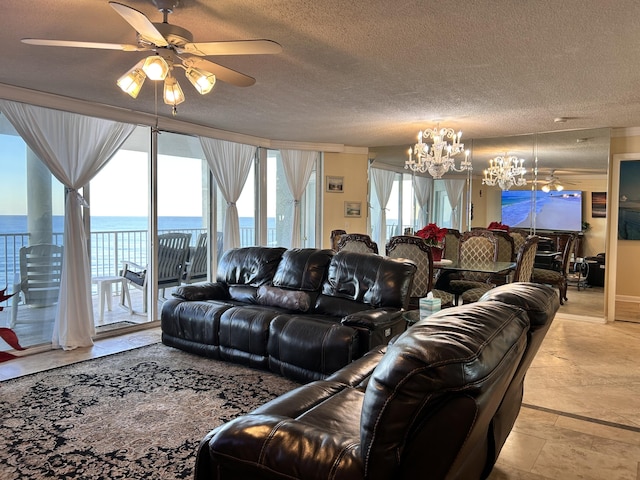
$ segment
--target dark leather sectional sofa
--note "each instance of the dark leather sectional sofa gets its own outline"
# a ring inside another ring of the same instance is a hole
[[[181,287],[174,293],[174,297],[164,303],[161,314],[162,340],[165,344],[208,357],[235,362],[258,368],[267,369],[301,382],[323,379],[363,355],[375,346],[384,344],[407,327],[401,313],[407,305],[416,266],[410,261],[392,259],[373,254],[329,250],[247,247],[226,251],[219,262],[216,282]]]
[[[550,287],[531,283],[512,283],[490,290],[476,303],[446,309],[416,323],[386,346],[378,347],[324,379],[311,382],[211,431],[200,444],[196,464],[195,479],[386,479],[481,479],[489,475],[521,407],[525,375],[559,307],[558,297]]]

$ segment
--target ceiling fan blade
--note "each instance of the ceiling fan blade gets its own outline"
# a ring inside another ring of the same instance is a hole
[[[205,70],[215,75],[217,79],[236,86],[243,87],[252,86],[256,80],[251,77],[208,60],[196,57],[189,57],[183,60],[184,67],[193,67]]]
[[[25,38],[21,40],[24,43],[33,45],[48,46],[69,47],[84,48],[105,49],[127,51],[142,51],[147,49],[136,45],[126,44],[107,43],[87,42],[43,39]]]
[[[121,15],[136,31],[144,39],[158,46],[167,46],[169,45],[167,41],[148,18],[141,12],[128,6],[115,2],[109,2],[109,3],[115,11]]]
[[[188,43],[180,48],[181,51],[201,56],[218,55],[233,55],[266,54],[275,54],[283,52],[280,44],[270,40],[245,40],[243,41],[228,41],[195,43]]]

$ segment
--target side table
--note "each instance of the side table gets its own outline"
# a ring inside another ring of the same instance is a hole
[[[131,305],[131,303],[128,290],[124,281],[124,278],[120,276],[101,276],[92,278],[92,283],[97,285],[99,300],[99,307],[100,311],[99,316],[99,323],[103,324],[105,303],[110,312],[112,309],[112,285],[115,283],[120,283],[129,305]]]

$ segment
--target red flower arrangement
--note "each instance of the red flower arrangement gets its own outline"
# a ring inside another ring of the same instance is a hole
[[[427,244],[436,246],[440,244],[444,239],[448,231],[447,228],[439,228],[435,223],[431,223],[426,226],[420,230],[416,231],[416,236],[420,237],[426,240]]]
[[[494,222],[496,221],[489,223],[488,229],[491,230],[502,230],[508,232],[509,232],[510,228],[509,226],[500,222]]]
[[[0,337],[10,346],[16,350],[23,350],[25,349],[19,345],[18,339],[15,333],[9,328],[2,327],[0,330]],[[11,359],[16,358],[16,356],[8,352],[0,351],[0,363]],[[0,290],[0,302],[4,302],[16,294],[6,295],[6,287],[4,290]],[[2,311],[4,307],[0,306],[0,311]]]

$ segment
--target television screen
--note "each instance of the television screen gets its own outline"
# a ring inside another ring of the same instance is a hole
[[[537,191],[535,208],[536,216],[536,230],[568,231],[582,231],[582,191],[562,191],[551,191],[546,193],[542,191]],[[520,191],[503,191],[501,207],[502,217],[502,223],[514,228],[532,228],[531,208],[533,199],[531,191],[522,190]]]

